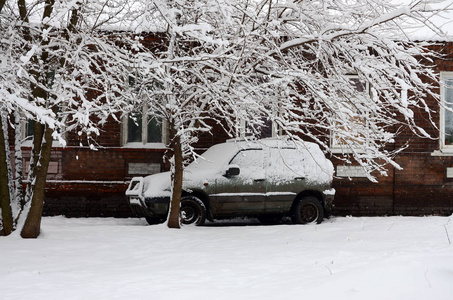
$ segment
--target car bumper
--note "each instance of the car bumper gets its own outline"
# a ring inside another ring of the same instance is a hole
[[[146,198],[144,202],[147,209],[153,213],[155,215],[166,215],[168,212],[169,205],[170,201],[170,197],[165,196],[165,197]]]
[[[127,199],[129,200],[129,204],[132,210],[137,216],[144,217],[165,216],[167,215],[170,201],[170,197],[164,197],[146,198],[144,199],[138,196],[131,196]]]

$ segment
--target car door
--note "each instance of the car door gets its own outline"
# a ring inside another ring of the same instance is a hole
[[[216,195],[211,195],[212,209],[214,215],[243,216],[251,216],[263,213],[265,208],[264,205],[265,200],[266,186],[264,164],[266,154],[263,149],[248,149],[239,151],[230,162],[229,167],[236,167],[240,170],[238,175],[226,176],[217,180],[216,187]]]
[[[271,148],[269,151],[269,156],[268,163],[266,167],[267,193],[267,199],[265,205],[265,212],[271,214],[279,214],[288,212],[297,194],[305,189],[307,176],[304,162],[305,158],[304,153],[296,149],[288,148]]]

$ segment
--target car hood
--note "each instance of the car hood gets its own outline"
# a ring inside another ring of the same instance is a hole
[[[143,183],[144,185],[143,190],[145,198],[164,197],[171,197],[171,172],[164,172],[151,175],[144,178]],[[202,189],[208,181],[216,177],[217,172],[213,170],[204,170],[188,168],[184,171],[183,180],[183,189],[193,189],[195,188]]]
[[[143,183],[143,190],[145,199],[146,198],[161,197],[169,197],[171,194],[171,172],[162,172],[164,173],[159,173],[148,176],[144,178]]]

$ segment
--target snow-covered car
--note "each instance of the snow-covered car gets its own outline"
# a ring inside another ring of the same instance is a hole
[[[335,192],[331,186],[333,175],[333,166],[316,144],[307,142],[296,142],[278,139],[263,139],[254,142],[230,141],[212,146],[199,158],[192,163],[184,170],[183,191],[180,210],[182,223],[200,225],[209,220],[239,217],[257,217],[262,223],[276,223],[285,216],[289,216],[294,223],[301,224],[314,222],[321,223],[324,217],[330,214]],[[126,193],[130,206],[137,216],[145,217],[149,224],[155,224],[165,221],[168,212],[171,193],[171,180],[170,171],[143,177],[133,177]]]

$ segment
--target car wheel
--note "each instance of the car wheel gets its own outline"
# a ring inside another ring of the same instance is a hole
[[[322,206],[319,200],[315,197],[311,196],[307,196],[298,200],[294,207],[292,215],[292,219],[293,223],[297,224],[301,224],[316,223],[318,224],[322,222],[324,215],[324,211]]]
[[[145,217],[146,220],[149,225],[154,225],[163,223],[165,220],[164,218],[160,217]]]
[[[191,224],[198,226],[203,225],[206,219],[206,208],[204,204],[201,200],[196,197],[192,196],[189,196],[181,198],[180,215],[181,223],[186,225]]]

